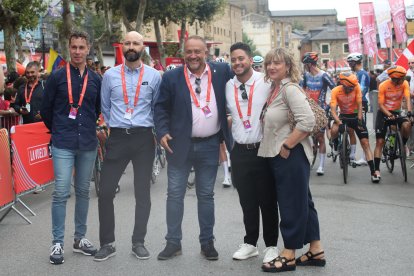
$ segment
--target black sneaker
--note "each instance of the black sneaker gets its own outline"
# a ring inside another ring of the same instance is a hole
[[[116,255],[116,251],[115,247],[109,244],[104,244],[95,255],[94,260],[95,261],[104,261],[111,257],[115,256]]]
[[[53,245],[50,250],[51,251],[50,256],[50,263],[53,264],[60,264],[64,263],[64,259],[63,252],[64,254],[63,246],[59,243],[57,243]]]
[[[162,252],[160,252],[158,256],[158,260],[166,260],[170,259],[174,257],[182,254],[182,250],[181,245],[177,245],[169,242],[167,242],[166,246]]]
[[[97,250],[89,240],[85,238],[83,238],[79,240],[75,240],[73,246],[73,252],[81,253],[84,255],[89,256],[93,256],[96,254]]]
[[[134,243],[132,246],[132,252],[138,259],[145,260],[150,258],[150,254],[146,248],[145,247],[143,243],[141,243],[137,242],[139,243]]]
[[[212,240],[207,243],[208,244],[201,245],[201,254],[204,255],[207,260],[218,260],[218,253],[215,248],[214,246],[214,242]]]

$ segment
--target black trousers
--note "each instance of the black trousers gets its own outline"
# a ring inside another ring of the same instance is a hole
[[[280,222],[280,228],[284,243],[285,249],[300,249],[306,244],[316,240],[320,240],[319,224],[317,212],[314,205],[309,187],[310,165],[305,153],[302,145],[299,144],[291,150],[288,158],[284,159],[279,155],[269,159],[276,183],[277,195],[281,219]]]
[[[244,243],[250,244],[256,246],[258,240],[260,229],[260,212],[262,216],[263,226],[263,236],[266,246],[276,246],[278,238],[278,212],[276,191],[271,169],[266,159],[257,156],[258,149],[247,149],[236,143],[230,155],[232,168],[232,181],[238,192],[239,198],[243,213],[243,218],[246,234],[244,238]]]
[[[100,190],[98,203],[100,228],[100,242],[101,246],[115,241],[115,225],[114,206],[113,202],[115,195],[118,183],[128,163],[132,160],[134,175],[134,190],[136,203],[135,208],[135,224],[132,237],[132,243],[141,242],[143,243],[147,232],[147,225],[151,208],[150,189],[150,181],[155,151],[154,139],[151,128],[134,128],[128,134],[125,130],[119,129],[111,128],[110,136],[106,144],[106,153],[101,173]]]

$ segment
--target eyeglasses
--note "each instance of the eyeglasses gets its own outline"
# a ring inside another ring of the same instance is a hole
[[[248,97],[247,92],[245,86],[245,84],[241,84],[239,87],[239,88],[242,93],[241,95],[243,100],[248,100]]]
[[[202,93],[201,92],[201,85],[200,87],[201,83],[201,79],[200,78],[196,78],[195,82],[196,86],[195,92],[198,94]]]
[[[397,83],[399,83],[403,81],[405,79],[403,78],[391,78],[392,82]]]
[[[409,64],[414,64],[414,62],[409,62]]]
[[[344,91],[347,93],[349,93],[353,91],[354,89],[355,88],[351,86],[347,86],[343,85]]]
[[[261,69],[264,67],[261,65],[255,65],[254,64],[253,69]]]

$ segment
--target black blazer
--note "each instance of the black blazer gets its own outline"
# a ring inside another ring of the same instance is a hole
[[[183,164],[187,157],[191,146],[192,123],[193,119],[192,117],[191,96],[185,80],[184,73],[185,66],[166,72],[163,76],[158,96],[155,102],[154,113],[154,120],[156,133],[158,142],[165,134],[169,133],[173,139],[169,141],[169,147],[173,150],[173,154],[167,153],[167,161],[175,165],[179,165]],[[227,82],[232,76],[229,65],[225,63],[208,63],[212,72],[212,82],[215,94],[221,127],[220,135],[225,141],[228,149],[231,150],[232,140],[231,133],[228,128],[226,113],[225,87]]]

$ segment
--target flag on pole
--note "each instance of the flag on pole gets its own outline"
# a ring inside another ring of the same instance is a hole
[[[66,62],[56,51],[51,48],[50,49],[48,63],[47,68],[47,72],[50,73],[54,70],[59,68],[65,65],[66,63]]]
[[[406,24],[407,22],[405,13],[405,9],[404,0],[389,0],[389,4],[391,9],[391,13],[393,21],[396,40],[397,43],[404,43],[407,41],[408,37],[406,31]]]
[[[377,51],[376,33],[374,7],[372,2],[365,2],[363,3],[359,3],[361,19],[362,30],[364,42],[364,53],[370,57],[374,57],[376,55]]]
[[[404,50],[396,62],[396,66],[397,65],[404,67],[406,69],[408,69],[409,68],[408,63],[408,59],[414,58],[414,40],[412,40],[408,45],[406,49],[404,49]]]
[[[346,18],[346,28],[347,32],[349,49],[350,53],[354,53],[357,52],[361,53],[362,52],[362,48],[361,44],[358,17],[354,17],[352,18]]]
[[[114,48],[115,52],[115,66],[120,65],[118,64],[123,64],[124,60],[124,58],[122,50],[122,44],[120,43],[113,43]]]

